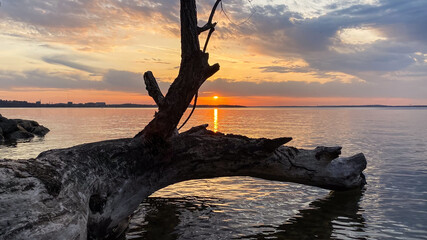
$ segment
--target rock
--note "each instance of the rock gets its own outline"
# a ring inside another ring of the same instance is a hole
[[[21,131],[16,131],[9,135],[9,140],[12,141],[26,140],[30,140],[30,139],[34,138],[34,134],[31,133],[26,131],[23,131],[19,130]]]
[[[42,137],[46,135],[50,130],[47,128],[43,126],[37,126],[33,129],[32,133],[40,137]]]
[[[41,137],[45,136],[50,130],[47,128],[38,124],[36,121],[29,120],[15,119],[15,120],[17,123],[18,127],[21,127],[27,131]]]
[[[22,128],[26,130],[27,131],[31,132],[34,128],[31,124],[32,123],[28,122],[21,121],[20,123],[19,121],[17,125]]]
[[[3,118],[2,120],[4,121],[0,122],[0,127],[5,135],[13,132],[18,130],[17,124],[14,120],[10,119]]]
[[[0,144],[3,144],[5,141],[5,137],[4,139],[2,128],[0,128]],[[0,117],[1,119],[1,114]]]
[[[0,144],[7,142],[15,142],[21,140],[29,140],[37,136],[42,137],[46,135],[50,130],[36,122],[37,121],[18,119],[8,119],[0,115]]]

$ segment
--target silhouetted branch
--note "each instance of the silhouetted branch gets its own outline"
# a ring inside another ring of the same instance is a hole
[[[213,7],[209,18],[207,23],[201,28],[199,28],[199,34],[204,31],[208,30],[209,28],[209,32],[204,45],[203,52],[205,53],[211,36],[214,31],[215,31],[215,27],[217,23],[212,23],[213,18],[216,11],[216,9],[221,0],[217,0]]]
[[[202,84],[211,76],[219,70],[219,65],[217,64],[210,66],[208,62],[209,56],[207,53],[203,53],[200,49],[199,38],[199,33],[197,25],[197,16],[195,0],[181,0],[181,8],[180,12],[181,24],[181,61],[179,73],[177,77],[170,87],[163,101],[164,102],[159,108],[159,110],[154,119],[136,136],[145,138],[142,141],[155,142],[151,139],[161,139],[166,140],[172,136],[175,131],[178,124],[189,104],[198,91]],[[213,13],[211,19],[212,22]]]
[[[217,7],[221,1],[222,0],[217,0],[212,9],[207,23],[202,27],[198,27],[198,32],[199,34],[210,29],[215,27],[217,23],[212,23],[213,18],[216,11]]]
[[[163,105],[164,101],[164,97],[160,89],[156,80],[151,71],[146,71],[148,72],[144,73],[144,80],[146,87],[146,89],[157,105],[159,107]]]

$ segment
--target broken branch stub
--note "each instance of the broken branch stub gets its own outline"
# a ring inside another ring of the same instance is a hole
[[[146,89],[149,94],[149,96],[151,96],[157,105],[159,107],[163,105],[164,101],[164,97],[153,74],[151,71],[147,71],[143,76],[146,87]]]

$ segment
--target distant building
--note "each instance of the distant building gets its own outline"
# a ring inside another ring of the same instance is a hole
[[[41,101],[36,101],[36,105],[41,105]]]
[[[95,105],[98,106],[106,106],[106,103],[104,102],[96,102]]]
[[[70,105],[73,105],[73,102],[69,102],[66,104]]]

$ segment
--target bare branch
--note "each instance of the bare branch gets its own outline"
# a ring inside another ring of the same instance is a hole
[[[146,86],[146,90],[148,91],[149,96],[151,96],[154,100],[159,108],[161,106],[164,104],[164,97],[162,93],[154,76],[151,71],[146,71],[148,72],[144,73],[144,81]]]
[[[204,46],[203,51],[205,54],[207,47],[208,43],[212,34],[215,30],[215,28],[211,28],[209,32]]]
[[[194,112],[195,109],[197,105],[198,92],[197,91],[194,97],[194,103],[191,111],[187,118],[178,129],[178,131],[186,124],[191,117]]]
[[[215,23],[217,22],[213,23],[209,24],[211,23],[207,23],[202,27],[198,27],[198,34],[199,34],[205,31],[210,30],[210,29],[215,27],[217,23]]]
[[[198,32],[199,34],[210,29],[214,28],[216,25],[216,23],[212,23],[213,18],[216,11],[217,7],[221,1],[222,0],[217,0],[213,7],[209,18],[207,23],[202,27],[198,27]]]
[[[199,34],[209,29],[209,32],[206,41],[204,45],[203,51],[205,54],[207,47],[208,43],[212,34],[215,30],[215,27],[217,23],[212,23],[213,18],[216,11],[216,9],[221,0],[217,0],[213,7],[209,18],[207,23],[201,28],[198,27],[198,30]]]
[[[199,34],[197,24],[197,13],[195,0],[180,0],[181,6],[180,14],[181,24],[181,62],[179,72],[177,77],[171,85],[167,93],[164,98],[164,104],[158,108],[159,110],[155,117],[137,136],[142,136],[145,142],[150,142],[149,139],[161,139],[166,140],[172,136],[176,131],[177,126],[191,101],[198,91],[201,85],[211,76],[219,70],[219,65],[215,64],[211,66],[208,62],[209,55],[201,51],[199,40]],[[217,5],[221,1],[217,1]]]
[[[215,4],[214,5],[209,18],[208,22],[211,23],[212,23],[213,18],[217,7],[218,5],[221,1],[222,0],[217,0]]]

